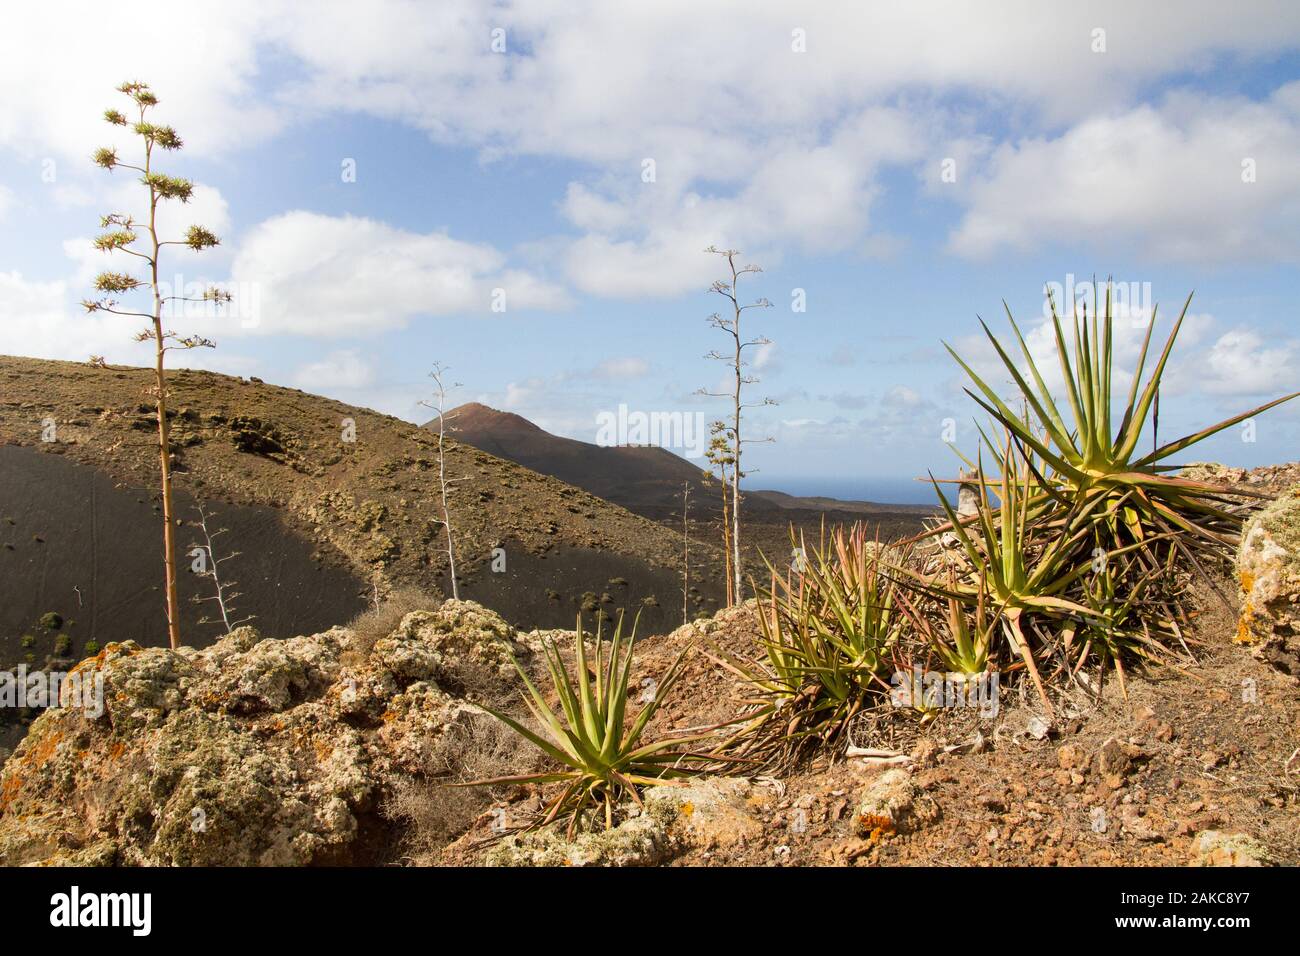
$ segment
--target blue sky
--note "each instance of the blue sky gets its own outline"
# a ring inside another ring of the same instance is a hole
[[[176,317],[172,326],[216,338],[218,350],[183,357],[207,367],[311,390],[417,421],[435,360],[464,385],[455,396],[518,412],[561,434],[593,440],[599,414],[617,408],[719,415],[722,407],[692,393],[718,384],[723,368],[702,356],[725,342],[705,319],[723,303],[707,291],[721,265],[704,246],[736,247],[765,270],[741,286],[775,307],[746,313],[747,328],[774,341],[755,355],[753,395],[780,403],[753,413],[753,482],[797,491],[926,498],[911,477],[954,467],[941,435],[950,417],[969,449],[973,408],[942,339],[990,370],[976,315],[1005,330],[1004,297],[1036,346],[1044,346],[1043,285],[1112,275],[1140,293],[1121,323],[1120,363],[1127,364],[1149,306],[1159,302],[1160,334],[1192,289],[1196,292],[1164,394],[1161,435],[1195,429],[1300,386],[1296,269],[1300,243],[1300,15],[1292,4],[998,4],[997,16],[959,4],[805,6],[767,3],[701,5],[325,3],[240,2],[186,5],[163,24],[142,24],[130,8],[60,2],[16,13],[0,71],[13,95],[0,106],[0,352],[144,364],[148,347],[131,344],[131,322],[78,315],[96,270],[119,265],[86,248],[101,213],[136,208],[138,188],[89,164],[95,146],[129,142],[97,118],[126,77],[149,80],[188,147],[165,166],[200,185],[191,206],[172,212],[169,229],[200,221],[222,235],[220,250],[165,259],[163,274],[229,284],[257,326],[235,317]],[[1300,406],[1261,416],[1250,442],[1235,428],[1190,456],[1250,465],[1296,458]],[[806,312],[791,310],[795,289],[806,296]]]

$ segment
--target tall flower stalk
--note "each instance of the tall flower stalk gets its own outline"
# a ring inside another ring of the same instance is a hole
[[[113,126],[128,127],[143,143],[143,158],[137,163],[123,162],[114,148],[100,148],[92,155],[95,164],[109,171],[128,169],[140,173],[140,182],[148,191],[148,220],[140,222],[127,213],[112,213],[101,218],[101,226],[105,231],[94,240],[95,249],[108,253],[121,252],[145,261],[149,278],[143,281],[126,272],[104,271],[93,283],[101,297],[82,301],[87,311],[143,318],[151,323],[135,337],[137,342],[151,342],[154,347],[154,396],[158,430],[164,536],[165,591],[170,646],[175,650],[181,643],[175,535],[176,523],[173,504],[170,432],[165,358],[168,351],[215,347],[214,341],[198,336],[181,336],[163,326],[163,309],[173,302],[198,302],[229,303],[231,293],[212,287],[192,299],[180,294],[165,295],[159,281],[159,262],[162,246],[183,245],[198,251],[219,245],[219,239],[205,227],[192,224],[181,239],[160,239],[158,224],[159,202],[173,200],[188,204],[194,189],[192,181],[164,174],[155,168],[156,150],[172,152],[182,149],[182,141],[173,127],[151,123],[146,117],[159,101],[146,83],[126,82],[117,89],[132,101],[133,121],[119,110],[107,109],[103,118]],[[152,295],[150,312],[119,308],[119,296],[146,290]],[[147,233],[144,252],[138,246],[141,228]]]

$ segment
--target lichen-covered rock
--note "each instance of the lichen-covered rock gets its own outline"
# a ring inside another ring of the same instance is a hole
[[[887,770],[871,781],[859,798],[855,826],[860,836],[872,836],[915,831],[936,819],[939,811],[936,803],[919,789],[906,769],[896,768]]]
[[[1249,521],[1243,532],[1237,560],[1241,600],[1237,640],[1256,644],[1256,655],[1293,676],[1300,676],[1300,485],[1296,485]]]
[[[485,854],[483,861],[486,866],[512,867],[531,866],[653,866],[665,863],[689,850],[732,846],[761,837],[764,825],[753,810],[760,799],[749,780],[741,778],[703,778],[680,785],[651,787],[643,793],[644,809],[626,808],[629,817],[611,829],[578,833],[572,840],[567,839],[567,826],[561,822],[536,830],[506,837]]]
[[[1271,865],[1270,855],[1267,849],[1255,839],[1244,833],[1224,833],[1212,830],[1199,832],[1193,841],[1193,858],[1190,865],[1205,867],[1261,867]]]
[[[1178,472],[1177,477],[1185,480],[1226,485],[1240,484],[1249,481],[1249,474],[1245,468],[1229,466],[1215,462],[1194,462],[1186,465]]]
[[[480,687],[485,673],[497,678],[512,653],[526,661],[530,651],[500,617],[470,602],[448,602],[440,609],[410,613],[395,631],[365,651],[347,628],[281,641],[260,639],[252,628],[242,627],[205,650],[142,648],[132,643],[112,644],[74,669],[83,680],[103,679],[103,712],[67,707],[42,713],[0,773],[0,864],[99,865],[296,865],[366,861],[367,835],[380,819],[380,805],[396,781],[421,771],[425,753],[449,727],[479,712],[467,687]]]

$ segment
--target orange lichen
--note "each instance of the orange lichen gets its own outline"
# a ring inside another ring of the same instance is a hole
[[[684,802],[680,807],[680,814],[685,817],[690,818],[693,814],[695,809],[693,803],[689,802]]]
[[[857,831],[872,843],[876,843],[885,836],[891,835],[896,832],[894,823],[888,816],[868,814],[859,814],[857,821]]]
[[[23,785],[22,777],[14,771],[6,777],[0,790],[0,812],[7,810],[12,800],[16,798]]]
[[[1253,606],[1248,600],[1243,606],[1238,622],[1237,630],[1233,639],[1235,643],[1243,644],[1253,642],[1255,638],[1252,626],[1254,611]]]
[[[63,736],[62,732],[55,731],[40,738],[28,755],[27,762],[38,768],[44,765],[52,756]]]

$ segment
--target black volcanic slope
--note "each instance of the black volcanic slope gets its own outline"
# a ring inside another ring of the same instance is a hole
[[[102,471],[28,448],[0,444],[0,660],[0,666],[11,667],[31,655],[41,665],[61,632],[72,640],[65,656],[79,660],[91,639],[100,645],[129,638],[145,645],[166,645],[167,637],[162,568],[161,518],[152,491],[116,482]],[[330,562],[303,536],[286,527],[276,509],[209,501],[203,507],[217,516],[208,527],[229,529],[213,543],[219,558],[237,549],[239,554],[221,565],[221,572],[236,580],[243,595],[235,601],[240,616],[255,615],[254,625],[266,636],[283,637],[319,631],[350,619],[363,609],[367,582],[337,561]],[[186,643],[204,644],[225,632],[218,624],[199,624],[201,617],[218,614],[214,602],[194,603],[192,599],[213,594],[211,582],[192,573],[188,551],[202,540],[198,528],[186,526],[177,530],[181,567],[178,578]],[[175,500],[177,515],[196,520],[193,496],[181,490]],[[39,626],[40,619],[52,611],[66,622],[58,632]],[[22,646],[23,635],[36,638],[31,648]]]
[[[268,636],[296,635],[345,623],[376,594],[413,586],[436,597],[451,591],[436,491],[436,442],[429,432],[395,418],[300,391],[208,372],[178,370],[169,377],[178,519],[193,520],[196,501],[219,514],[218,555],[228,548],[242,553],[228,565],[245,596],[238,604]],[[165,640],[156,428],[149,396],[150,370],[0,357],[0,666],[31,656],[39,664],[66,632],[73,640],[63,653],[78,657],[88,641],[133,640],[156,644]],[[461,594],[480,600],[518,627],[572,627],[576,615],[642,613],[640,634],[664,632],[682,623],[681,534],[553,478],[454,440],[446,448]],[[723,589],[718,549],[697,540],[691,547],[691,611],[715,610]],[[193,623],[204,610],[187,604],[183,641],[200,646],[218,637],[220,628]],[[208,581],[191,577],[185,557],[180,582],[184,598],[207,592]],[[50,611],[75,622],[64,633],[37,628],[37,620]],[[182,556],[198,532],[182,527],[178,539]],[[54,425],[53,441],[44,441],[47,422]],[[491,558],[503,550],[504,567]]]

